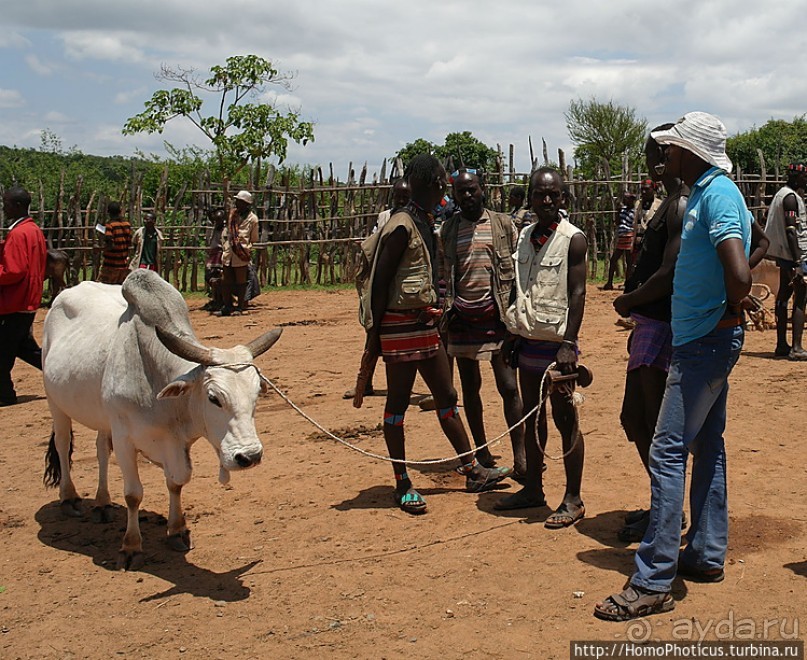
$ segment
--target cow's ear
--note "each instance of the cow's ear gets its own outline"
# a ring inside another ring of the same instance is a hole
[[[260,382],[260,392],[265,395],[269,393],[270,391],[270,387],[266,381],[262,378]]]
[[[170,383],[159,392],[157,396],[158,399],[182,396],[189,393],[192,385],[188,382],[182,379],[178,379]]]

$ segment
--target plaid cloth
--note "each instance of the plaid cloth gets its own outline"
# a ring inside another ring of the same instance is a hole
[[[668,373],[670,365],[672,350],[672,331],[669,323],[650,318],[634,312],[630,316],[637,324],[628,339],[628,347],[629,357],[627,371],[631,371],[643,366],[655,367]]]
[[[561,343],[549,341],[528,339],[523,337],[518,340],[517,355],[517,362],[518,368],[527,371],[542,374],[552,362],[554,362]]]
[[[500,350],[507,330],[499,317],[498,310],[492,297],[472,303],[468,303],[458,296],[454,305],[454,317],[448,327],[447,352],[451,356],[490,361],[494,352]]]
[[[396,363],[428,359],[436,354],[440,346],[440,340],[436,324],[427,325],[418,321],[425,309],[395,311],[387,310],[381,322],[379,330],[383,360],[388,363]]]

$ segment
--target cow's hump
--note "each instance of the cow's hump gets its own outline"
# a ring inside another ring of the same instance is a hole
[[[187,306],[181,294],[171,285],[154,272],[146,269],[140,269],[131,273],[124,282],[122,288],[123,297],[144,323],[153,327],[157,326],[166,331],[178,330],[182,334],[193,336]]]

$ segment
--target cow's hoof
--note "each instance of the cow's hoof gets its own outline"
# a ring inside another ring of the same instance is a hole
[[[75,518],[79,518],[83,516],[81,504],[82,499],[77,497],[65,500],[60,503],[60,509],[65,516]]]
[[[96,506],[91,509],[91,516],[92,522],[97,523],[104,523],[104,524],[113,522],[114,518],[114,509],[112,505],[106,505],[102,506]]]
[[[193,547],[191,542],[190,531],[186,529],[184,531],[169,535],[167,538],[167,542],[170,549],[180,552],[189,552]]]
[[[142,551],[127,551],[121,550],[119,553],[117,563],[117,570],[133,571],[142,569],[145,563],[145,557]]]

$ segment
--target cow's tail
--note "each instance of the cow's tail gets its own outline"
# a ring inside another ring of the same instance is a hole
[[[59,455],[56,447],[55,436],[55,432],[52,431],[49,441],[45,456],[45,469],[43,478],[43,482],[46,487],[56,487],[60,484],[62,475]],[[74,445],[74,437],[71,429],[69,452],[69,460],[71,466],[72,464],[72,457]]]

